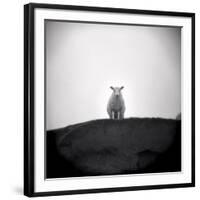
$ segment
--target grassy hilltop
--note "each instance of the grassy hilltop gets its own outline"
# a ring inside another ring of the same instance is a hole
[[[47,151],[47,178],[64,177],[99,175],[127,174],[130,173],[151,173],[156,172],[181,171],[181,121],[177,120],[157,118],[129,118],[127,119],[119,120],[103,119],[90,121],[69,126],[59,129],[47,131],[47,141],[46,145]]]

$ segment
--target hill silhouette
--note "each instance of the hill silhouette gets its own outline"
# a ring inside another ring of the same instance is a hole
[[[47,178],[71,177],[84,176],[105,175],[124,174],[147,173],[172,172],[181,170],[181,121],[179,120],[156,118],[130,118],[121,120],[100,119],[72,125],[59,129],[47,131],[46,146],[47,158],[46,162],[47,170]]]

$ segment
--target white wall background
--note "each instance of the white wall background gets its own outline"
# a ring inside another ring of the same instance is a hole
[[[1,137],[0,144],[0,156],[1,160],[0,165],[0,199],[19,200],[28,199],[22,195],[23,175],[23,4],[29,2],[25,0],[20,1],[16,0],[10,0],[8,1],[2,1],[0,10],[1,30],[0,44],[1,56],[0,63],[0,89],[1,93],[0,104]],[[177,199],[186,200],[191,199],[195,200],[199,199],[200,191],[200,175],[199,171],[200,167],[200,158],[198,154],[200,151],[200,138],[199,134],[200,130],[200,123],[197,122],[200,118],[200,91],[199,87],[200,83],[200,71],[198,66],[200,65],[200,59],[198,55],[200,52],[200,42],[199,38],[200,32],[200,13],[199,15],[200,5],[199,0],[170,0],[166,1],[154,0],[138,0],[134,1],[130,0],[119,0],[102,2],[101,0],[78,0],[44,0],[34,2],[42,2],[70,4],[98,6],[106,6],[145,9],[180,11],[196,12],[196,36],[196,56],[196,109],[196,150],[197,154],[196,159],[196,166],[197,170],[196,175],[196,188],[187,188],[171,189],[144,191],[99,194],[79,195],[70,196],[37,198],[38,199],[66,199],[73,200],[84,199],[91,200],[95,199],[100,200],[111,199],[115,200],[126,199],[134,199],[143,200],[150,199],[161,200]]]
[[[46,73],[47,71],[46,82],[47,87],[46,94],[46,112],[47,130],[61,127],[89,120],[103,118],[108,118],[106,109],[108,100],[112,92],[109,88],[111,86],[124,86],[123,94],[125,101],[126,108],[125,117],[152,117],[175,118],[177,114],[181,112],[181,27],[160,27],[113,25],[79,23],[75,23],[52,21],[46,21]]]

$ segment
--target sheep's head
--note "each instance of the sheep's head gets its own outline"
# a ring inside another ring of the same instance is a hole
[[[125,87],[124,86],[120,87],[111,87],[113,86],[109,87],[113,90],[114,95],[119,96],[121,94],[121,90]]]

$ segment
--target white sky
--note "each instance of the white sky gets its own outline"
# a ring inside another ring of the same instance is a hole
[[[181,28],[138,26],[115,25],[76,23],[48,21],[46,23],[46,110],[46,120],[47,130],[62,127],[67,125],[100,118],[108,118],[106,108],[108,100],[112,92],[109,86],[125,86],[122,92],[126,106],[125,117],[152,117],[175,118],[177,114],[181,111]]]

